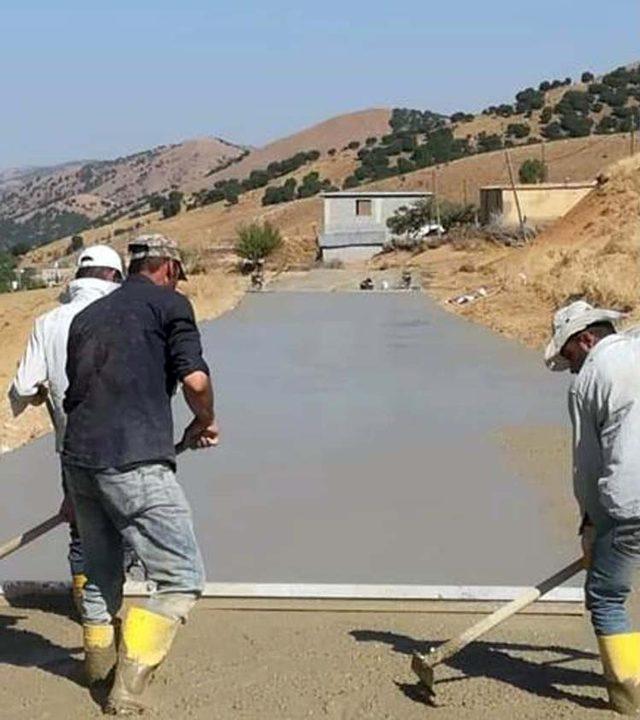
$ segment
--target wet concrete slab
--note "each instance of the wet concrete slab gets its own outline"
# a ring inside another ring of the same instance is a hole
[[[555,531],[558,517],[549,512],[547,497],[535,483],[516,474],[499,439],[501,428],[559,427],[565,424],[565,378],[545,371],[539,355],[441,310],[420,294],[277,293],[248,296],[234,312],[202,327],[206,353],[215,374],[222,441],[218,449],[185,454],[179,461],[179,476],[190,498],[210,581],[384,583],[515,585],[536,581],[572,559],[577,546]],[[3,539],[38,521],[56,508],[59,490],[57,463],[50,436],[0,458],[0,525]],[[60,530],[0,563],[0,579],[44,580],[65,578],[65,531]],[[176,436],[188,417],[182,401],[176,402]],[[557,482],[569,483],[562,467]]]

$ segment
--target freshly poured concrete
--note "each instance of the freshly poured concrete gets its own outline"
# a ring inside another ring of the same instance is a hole
[[[442,311],[419,294],[348,294],[284,293],[249,296],[233,313],[202,327],[206,353],[215,375],[222,439],[218,449],[185,454],[179,461],[179,475],[190,498],[210,581],[460,584],[529,584],[571,560],[578,550],[569,532],[558,532],[559,517],[548,509],[548,492],[516,472],[500,439],[503,429],[556,428],[565,424],[564,378],[544,371],[539,355]],[[54,511],[58,501],[58,471],[50,437],[0,458],[1,538],[9,537]],[[60,530],[0,563],[0,579],[44,580],[65,578],[65,531]],[[188,415],[180,402],[176,430],[177,437]],[[568,483],[565,466],[558,470],[558,485]]]

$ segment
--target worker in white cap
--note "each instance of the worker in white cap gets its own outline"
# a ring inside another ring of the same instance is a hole
[[[546,349],[545,361],[552,370],[569,370],[576,376],[569,389],[569,409],[573,427],[573,471],[574,489],[582,517],[581,530],[587,575],[585,591],[587,605],[598,641],[611,708],[619,713],[633,715],[640,713],[640,632],[633,632],[625,604],[632,588],[632,575],[640,565],[640,338],[616,332],[615,324],[623,315],[616,311],[597,308],[579,300],[559,310],[554,317],[553,336]]]
[[[27,345],[9,392],[14,415],[19,415],[29,404],[38,405],[46,401],[54,424],[56,452],[61,453],[67,419],[63,407],[63,399],[68,383],[65,369],[67,357],[67,343],[69,328],[74,317],[91,303],[109,294],[118,287],[123,278],[122,260],[116,251],[105,245],[96,245],[83,250],[78,256],[75,276],[62,297],[62,304],[37,318]],[[83,566],[83,553],[71,506],[65,491],[65,498],[61,509],[70,525],[70,540],[68,556],[72,578],[73,595],[77,608],[86,579]],[[63,475],[63,489],[67,485]]]

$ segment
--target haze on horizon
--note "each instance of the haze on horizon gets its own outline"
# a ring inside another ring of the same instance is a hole
[[[50,164],[84,158],[105,159],[194,137],[215,135],[232,142],[257,146],[338,114],[371,107],[412,107],[443,112],[478,111],[487,105],[511,101],[516,91],[545,79],[577,77],[586,69],[598,73],[638,60],[637,29],[640,25],[640,4],[635,0],[612,0],[605,6],[593,0],[543,0],[528,5],[499,0],[434,3],[410,0],[401,5],[376,6],[362,1],[313,3],[247,0],[235,4],[190,0],[180,3],[114,0],[99,7],[77,0],[59,0],[55,7],[45,0],[10,0],[0,8],[0,65],[4,70],[0,86],[4,112],[0,118],[0,168]]]

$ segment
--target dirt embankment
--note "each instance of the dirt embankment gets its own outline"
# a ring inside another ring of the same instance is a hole
[[[2,349],[0,356],[0,453],[16,448],[48,432],[52,428],[44,407],[29,408],[17,418],[13,417],[7,397],[7,392],[27,342],[35,318],[56,306],[62,287],[43,290],[6,294],[0,294],[0,345]],[[240,276],[218,270],[192,276],[182,289],[193,302],[198,320],[214,318],[235,306],[244,292],[246,283]]]
[[[582,296],[595,304],[624,310],[629,313],[628,324],[637,324],[640,320],[640,157],[622,160],[609,169],[607,182],[591,193],[565,216],[547,229],[526,248],[506,248],[488,241],[469,240],[413,255],[398,253],[380,257],[375,264],[379,266],[407,265],[422,273],[424,287],[447,308],[532,347],[541,347],[548,337],[553,310],[571,300]],[[464,305],[448,302],[453,298],[476,291],[483,287],[488,294]]]

